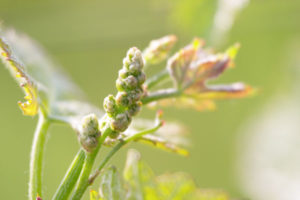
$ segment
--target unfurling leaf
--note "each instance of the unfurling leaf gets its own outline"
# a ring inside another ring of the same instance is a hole
[[[146,63],[155,64],[156,64],[164,60],[168,55],[170,51],[174,45],[176,43],[177,39],[175,35],[167,35],[167,36],[154,40],[151,41],[148,47],[144,50],[143,55],[146,62]]]
[[[249,86],[245,85],[242,83],[232,83],[234,84],[226,85],[219,85],[205,86],[202,90],[198,91],[196,90],[200,88],[195,87],[195,92],[192,87],[191,89],[186,91],[187,96],[193,97],[194,98],[198,100],[212,99],[225,99],[238,98],[242,98],[251,95],[256,92],[255,91],[255,90]]]
[[[25,72],[24,68],[20,62],[17,59],[8,45],[1,36],[0,38],[0,55],[3,62],[7,67],[10,71],[12,75],[17,81],[22,88],[26,96],[23,98],[27,101],[25,102],[18,102],[19,105],[24,115],[33,116],[37,114],[38,110],[37,88],[30,76]]]
[[[176,86],[177,87],[181,87],[188,69],[189,69],[190,65],[195,58],[198,50],[203,44],[203,43],[201,39],[196,38],[192,43],[182,49],[170,58],[169,59],[167,64],[167,68],[170,74],[170,75],[173,79]]]
[[[223,53],[213,53],[212,50],[207,50],[203,48],[204,42],[199,39],[195,39],[193,43],[182,49],[169,59],[167,67],[168,71],[174,82],[174,86],[178,88],[181,93],[180,97],[165,99],[152,104],[153,105],[172,106],[193,108],[199,111],[206,110],[212,110],[216,107],[213,100],[218,99],[226,99],[247,97],[254,94],[254,89],[242,83],[236,83],[228,85],[208,85],[208,81],[218,78],[227,69],[234,66],[234,60],[241,45],[237,44],[230,47]],[[164,90],[161,91],[163,94]]]
[[[83,93],[78,88],[60,68],[54,63],[49,58],[43,49],[34,41],[25,35],[18,33],[14,30],[0,27],[0,55],[3,61],[21,86],[26,94],[25,98],[27,101],[19,104],[24,114],[27,115],[33,116],[37,114],[39,108],[42,108],[45,113],[53,120],[63,121],[71,125],[74,129],[78,131],[80,127],[78,126],[83,116],[94,112],[100,118],[103,114],[98,108],[82,100]]]
[[[176,145],[159,136],[148,134],[150,135],[146,135],[139,139],[139,141],[141,141],[143,143],[149,144],[161,149],[172,152],[176,153],[183,156],[188,156],[189,154],[189,152],[187,150]]]
[[[173,174],[165,174],[157,177],[156,180],[158,185],[158,189],[159,193],[162,198],[160,199],[168,199],[168,198],[173,200],[192,199],[195,194],[196,186],[192,178],[187,175],[188,174],[182,173],[175,173]]]
[[[121,186],[118,176],[115,176],[117,172],[115,168],[110,168],[103,172],[106,175],[102,176],[101,181],[100,192],[102,195],[104,189],[102,183],[104,182],[107,186],[116,181],[117,188],[114,191],[112,187],[105,190],[109,195],[105,196],[101,195],[104,200],[111,200],[111,194],[115,193],[119,194],[119,190],[123,192],[121,198],[115,197],[114,200],[159,200],[171,199],[174,200],[229,200],[228,196],[225,192],[217,190],[213,190],[199,189],[191,177],[184,173],[170,173],[158,176],[155,176],[149,166],[141,160],[141,155],[135,150],[128,150],[126,165],[124,171],[124,181],[125,185]],[[97,200],[100,198],[91,198],[91,200]],[[94,196],[97,196],[95,192]]]
[[[187,128],[182,125],[183,124],[171,122],[166,122],[164,125],[155,132],[150,134],[145,135],[137,140],[135,142],[139,142],[153,146],[166,151],[176,153],[180,155],[185,156],[189,155],[189,152],[185,149],[182,147],[188,146],[189,142],[186,137]],[[135,132],[139,132],[139,130],[144,130],[153,127],[153,123],[149,120],[141,119],[134,119],[132,125],[128,128],[129,129],[122,134],[126,137],[127,137],[133,133]]]
[[[121,180],[116,168],[115,167],[111,167],[109,168],[101,174],[100,191],[100,195],[103,199],[108,200],[116,200],[121,199],[125,196],[125,192],[122,186]]]
[[[129,189],[129,194],[128,192],[127,199],[130,200],[141,200],[139,199],[147,200],[156,199],[157,195],[155,190],[154,179],[154,175],[152,171],[149,166],[148,166],[143,162],[141,161],[141,157],[139,153],[135,150],[132,149],[128,151],[127,159],[123,175],[124,175],[124,179],[128,185]]]

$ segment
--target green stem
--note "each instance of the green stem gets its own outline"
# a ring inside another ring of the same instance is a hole
[[[167,69],[164,69],[164,70],[153,76],[148,79],[147,80],[145,84],[146,88],[149,90],[160,83],[165,80],[169,77],[169,73],[168,73]]]
[[[83,166],[84,161],[85,157],[85,153],[84,150],[80,149],[73,161],[71,165],[61,183],[52,200],[67,200],[75,185],[77,181]]]
[[[180,96],[182,94],[181,90],[171,88],[169,89],[164,89],[156,91],[157,92],[150,93],[141,100],[143,104],[146,104],[163,99],[172,98]]]
[[[142,131],[124,139],[125,140],[122,140],[115,146],[114,147],[106,156],[101,162],[96,171],[90,176],[89,183],[92,184],[96,178],[100,173],[100,172],[104,167],[107,163],[119,149],[128,143],[132,141],[136,140],[140,138],[144,135],[151,133],[152,133],[158,130],[162,125],[160,122],[158,125],[153,128],[146,130]]]
[[[99,144],[96,149],[92,152],[90,153],[86,152],[86,156],[82,170],[77,184],[73,195],[71,198],[73,200],[80,200],[82,197],[87,188],[90,184],[89,183],[89,177],[96,157],[102,145],[106,138],[112,131],[108,125],[103,132],[103,133],[99,140]]]
[[[37,127],[34,136],[31,153],[30,160],[30,168],[29,189],[29,199],[32,200],[36,200],[37,196],[42,196],[42,178],[43,158],[46,138],[48,127],[49,129],[49,122],[46,116],[41,112],[39,114],[39,119]]]

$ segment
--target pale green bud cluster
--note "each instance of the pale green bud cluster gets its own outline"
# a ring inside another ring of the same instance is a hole
[[[78,138],[82,146],[86,151],[91,152],[98,144],[98,139],[101,134],[101,133],[99,129],[99,125],[97,116],[94,114],[90,114],[82,118],[81,128],[78,135]]]
[[[141,108],[142,104],[140,100],[144,94],[143,85],[146,79],[146,77],[143,71],[144,63],[141,51],[135,47],[128,50],[127,55],[123,60],[123,68],[119,71],[119,75],[116,81],[116,87],[118,91],[117,95],[115,97],[112,95],[107,96],[104,101],[104,108],[109,118],[111,128],[114,132],[109,136],[112,138],[116,138],[120,132],[124,132],[130,124],[133,116],[137,115]]]
[[[154,40],[152,40],[147,48],[145,49],[143,54],[146,61],[146,63],[156,64],[162,61],[167,58],[168,55],[175,43],[176,43],[177,39],[175,35],[167,35],[167,36]]]

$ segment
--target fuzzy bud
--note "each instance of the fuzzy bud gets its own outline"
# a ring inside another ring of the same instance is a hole
[[[119,132],[121,132],[125,131],[128,127],[131,121],[131,118],[127,112],[119,114],[115,117],[117,118],[113,118],[110,125],[112,130]]]
[[[168,55],[168,54],[174,45],[176,43],[177,39],[175,35],[167,35],[167,36],[154,40],[152,40],[147,48],[145,49],[144,54],[144,55],[146,62],[153,64],[155,64],[160,62],[164,60]]]
[[[126,83],[126,88],[128,89],[132,89],[137,87],[138,85],[138,81],[136,77],[135,79],[135,77],[131,75],[129,76],[128,77],[124,79],[125,85]]]
[[[129,76],[130,75],[129,71],[125,68],[121,68],[123,69],[119,70],[119,77],[123,79]]]
[[[132,104],[132,100],[129,96],[128,93],[124,92],[118,92],[116,99],[116,101],[117,105],[125,107],[127,107]]]
[[[135,90],[131,91],[130,90],[129,96],[133,101],[137,101],[140,100],[144,93],[143,89],[141,88],[136,88]]]
[[[145,82],[146,78],[146,76],[144,72],[142,72],[137,76],[138,84],[141,85]]]
[[[135,47],[133,47],[129,49],[127,53],[127,57],[123,60],[124,67],[129,70],[130,73],[135,74],[139,73],[142,69],[144,65],[144,63],[141,51],[137,48]]]
[[[114,115],[117,111],[117,107],[115,99],[113,95],[111,95],[107,96],[104,100],[104,106],[103,104],[104,109],[106,112],[110,117]]]
[[[129,107],[128,112],[130,116],[134,116],[138,114],[140,111],[142,106],[142,102],[139,101],[135,103]]]
[[[82,119],[82,133],[80,134],[87,136],[95,136],[99,135],[100,131],[99,130],[99,125],[97,116],[94,114],[90,114],[86,116]]]
[[[86,151],[91,152],[98,144],[98,137],[99,137],[101,133],[99,129],[99,126],[98,119],[95,114],[91,114],[86,116],[82,119],[82,128],[78,135],[78,138],[81,144]]]
[[[114,139],[116,139],[120,134],[120,132],[114,131],[112,131],[109,136],[109,138]]]
[[[125,82],[124,79],[118,78],[116,81],[116,87],[118,91],[125,91],[127,87]]]

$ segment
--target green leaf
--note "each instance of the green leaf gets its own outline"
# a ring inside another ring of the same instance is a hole
[[[38,111],[38,107],[37,90],[36,86],[34,82],[31,78],[25,71],[23,66],[17,59],[6,42],[5,42],[3,38],[0,37],[0,55],[3,62],[7,67],[10,71],[12,75],[16,80],[19,84],[20,86],[23,90],[26,96],[23,98],[27,101],[25,102],[18,102],[19,105],[24,115],[32,116],[36,115]]]
[[[176,173],[172,174],[165,174],[156,178],[157,183],[159,192],[161,197],[161,199],[184,200],[184,199],[188,200],[192,198],[196,189],[196,186],[194,182],[191,177],[184,173]]]
[[[100,192],[102,195],[105,187],[106,196],[101,195],[104,199],[113,200],[189,200],[230,200],[229,196],[224,192],[220,190],[203,189],[199,189],[191,177],[185,173],[180,172],[176,173],[170,173],[158,176],[155,176],[150,167],[146,163],[141,160],[141,155],[135,150],[128,150],[126,165],[124,171],[124,184],[122,187],[115,168],[108,168],[101,177]],[[122,191],[123,196],[115,196],[111,198],[114,193],[120,194],[119,190]],[[96,197],[90,200],[98,200]],[[95,192],[94,196],[97,196]]]
[[[159,136],[148,134],[150,135],[146,135],[139,139],[139,141],[141,141],[143,143],[155,146],[156,147],[163,150],[176,153],[183,156],[188,156],[189,154],[189,152],[185,149],[178,146],[173,143],[169,142],[165,139]]]
[[[5,29],[4,27],[0,27],[0,48],[1,58],[14,77],[23,89],[26,95],[26,102],[19,104],[24,114],[32,116],[36,115],[39,109],[41,109],[53,120],[57,120],[65,122],[71,125],[74,129],[79,130],[78,124],[79,124],[82,117],[87,114],[94,113],[100,117],[104,114],[96,107],[83,100],[83,94],[80,90],[61,69],[59,66],[50,59],[45,51],[34,41],[24,34],[18,33],[12,29]]]
[[[126,199],[131,200],[146,200],[157,199],[157,197],[154,182],[154,175],[151,169],[143,162],[142,163],[140,155],[136,150],[130,149],[132,150],[129,150],[127,155],[127,159],[124,171],[124,179],[128,185],[129,189],[128,198]]]
[[[176,153],[180,155],[185,156],[189,155],[189,152],[185,149],[182,147],[188,146],[189,142],[186,137],[187,133],[187,128],[181,124],[180,123],[170,122],[165,122],[163,126],[160,128],[154,133],[145,135],[135,141],[150,145],[163,150],[170,152]],[[135,132],[138,132],[139,130],[143,130],[151,128],[153,126],[153,122],[149,120],[141,119],[134,119],[131,125],[128,129],[128,130],[123,133],[123,135],[127,137],[128,136]]]
[[[123,196],[124,198],[125,192],[121,183],[120,177],[115,167],[110,167],[110,168],[103,172],[101,176],[100,189],[100,193],[101,197],[105,200],[115,200],[122,199]]]

